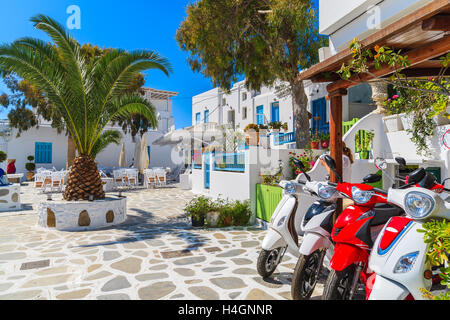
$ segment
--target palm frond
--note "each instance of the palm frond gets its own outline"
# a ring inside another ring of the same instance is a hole
[[[121,143],[122,135],[119,131],[115,130],[106,130],[102,132],[102,133],[96,141],[92,148],[90,155],[95,159],[98,154],[110,144],[113,143],[117,145]]]

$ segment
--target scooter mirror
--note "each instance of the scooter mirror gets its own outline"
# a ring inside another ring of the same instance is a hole
[[[305,170],[305,167],[303,163],[298,159],[293,158],[293,162],[296,167],[303,171]]]
[[[418,168],[408,175],[408,183],[417,183],[421,181],[425,176],[426,174],[426,172],[424,168]]]
[[[404,158],[400,157],[395,157],[396,162],[401,166],[404,167],[406,166],[406,160]]]
[[[328,167],[333,170],[336,170],[336,165],[335,161],[331,156],[327,155],[326,156],[325,154],[324,159]]]
[[[387,163],[384,159],[380,158],[376,158],[374,162],[375,165],[378,169],[383,171],[387,169]]]
[[[366,183],[375,183],[381,180],[382,178],[382,176],[377,174],[369,174],[363,178],[363,182]]]

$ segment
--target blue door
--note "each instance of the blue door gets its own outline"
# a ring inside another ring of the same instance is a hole
[[[262,104],[261,106],[257,106],[256,111],[257,123],[256,123],[257,125],[264,124],[264,108]]]
[[[280,118],[279,117],[279,102],[274,102],[273,104],[272,102],[271,113],[271,121],[274,122],[278,122]]]
[[[210,159],[211,153],[208,153],[204,155],[204,187],[205,189],[209,189],[210,187]]]
[[[319,98],[321,99],[314,100],[312,103],[312,129],[313,133],[328,133],[329,131],[329,126],[326,122],[327,118],[326,111],[326,102],[325,98]]]

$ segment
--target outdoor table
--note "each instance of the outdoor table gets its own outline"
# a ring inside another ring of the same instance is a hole
[[[19,173],[17,174],[7,174],[8,180],[9,182],[14,183],[20,183],[21,178],[25,175],[23,173]]]

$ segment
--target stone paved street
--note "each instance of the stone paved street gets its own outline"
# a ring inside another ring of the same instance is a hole
[[[22,186],[21,197],[24,209],[17,212],[0,212],[0,299],[290,299],[290,277],[296,261],[290,256],[286,256],[274,275],[269,279],[263,280],[256,272],[256,262],[265,231],[255,227],[216,229],[193,229],[183,213],[183,206],[194,196],[191,192],[181,190],[173,186],[161,189],[147,189],[131,191],[124,193],[128,198],[128,219],[124,224],[107,229],[85,232],[66,232],[44,229],[37,226],[36,208],[39,200],[47,199],[45,195],[38,194],[29,186]],[[321,294],[322,284],[319,284],[313,297],[317,298]],[[55,194],[54,199],[62,196]]]

